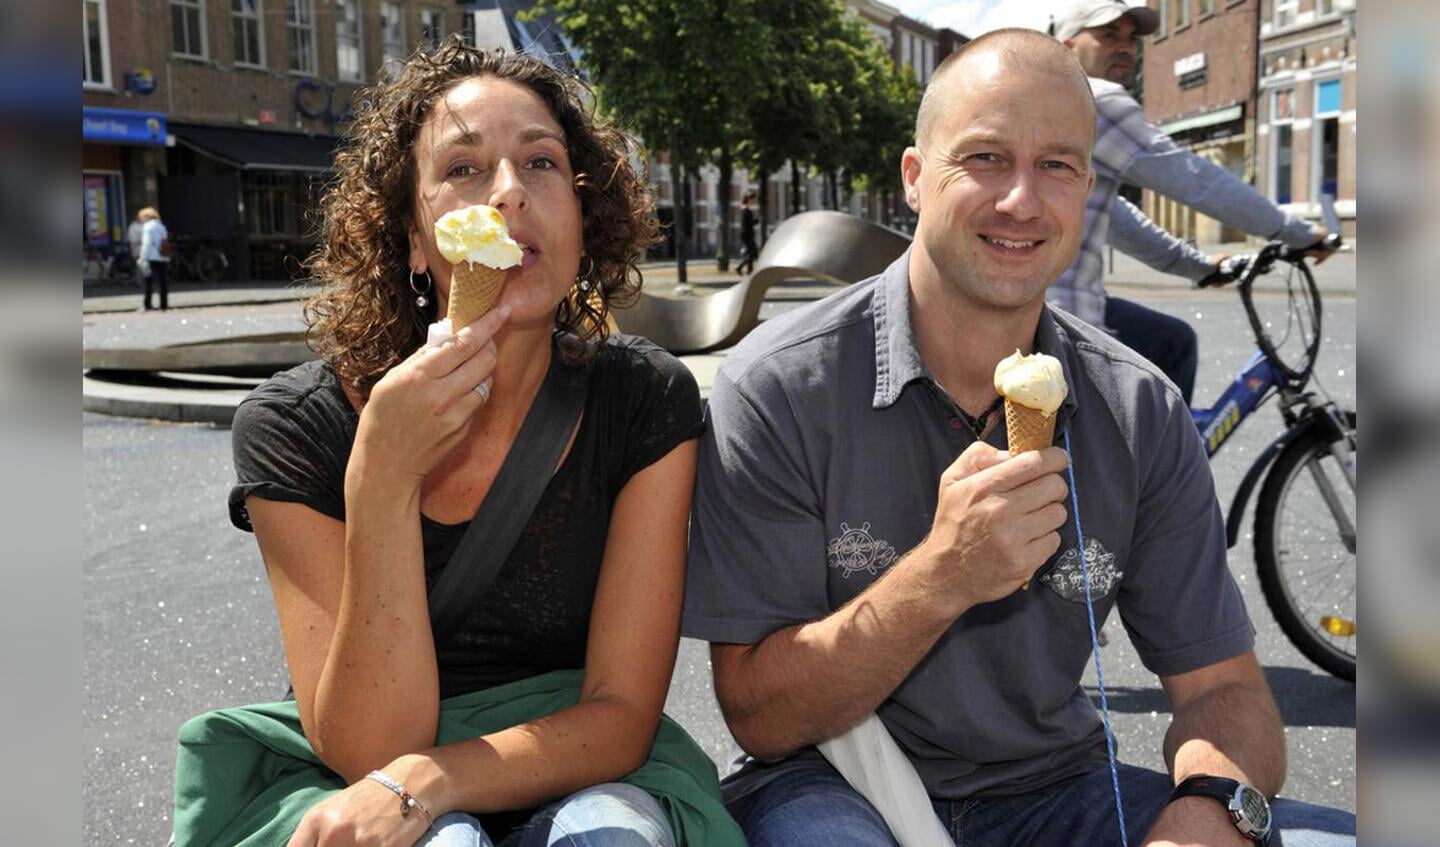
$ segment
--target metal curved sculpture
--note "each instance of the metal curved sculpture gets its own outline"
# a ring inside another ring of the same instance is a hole
[[[772,231],[749,277],[714,295],[679,298],[663,297],[643,292],[633,307],[613,312],[617,325],[625,332],[642,336],[674,353],[696,353],[732,346],[759,323],[758,314],[768,288],[779,282],[793,278],[816,279],[847,285],[880,273],[910,245],[910,236],[838,211],[809,211],[788,218]]]

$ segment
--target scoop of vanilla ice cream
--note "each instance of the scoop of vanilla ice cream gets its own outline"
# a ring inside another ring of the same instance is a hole
[[[1001,360],[996,367],[993,383],[998,393],[1013,402],[1043,412],[1046,416],[1053,415],[1067,395],[1068,391],[1059,359],[1045,354],[1024,355],[1017,349],[1014,354]]]
[[[438,250],[452,264],[463,262],[478,263],[492,268],[503,269],[519,264],[522,259],[521,246],[509,237],[507,224],[502,214],[492,206],[477,204],[465,208],[448,212],[437,221],[434,227]]]

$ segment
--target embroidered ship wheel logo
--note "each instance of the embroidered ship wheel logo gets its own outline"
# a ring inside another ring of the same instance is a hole
[[[867,521],[858,528],[852,528],[845,522],[840,522],[841,535],[829,541],[826,552],[829,567],[839,570],[844,580],[862,571],[875,576],[895,562],[897,556],[895,548],[884,540],[874,538],[870,532],[871,524]]]

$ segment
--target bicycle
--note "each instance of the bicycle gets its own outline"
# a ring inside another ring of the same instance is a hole
[[[1319,394],[1309,389],[1321,340],[1321,297],[1306,258],[1310,248],[1300,251],[1272,241],[1254,255],[1228,258],[1214,274],[1195,283],[1201,288],[1236,282],[1258,349],[1213,406],[1190,410],[1212,459],[1244,420],[1268,400],[1277,396],[1285,430],[1253,462],[1236,490],[1226,521],[1228,548],[1236,545],[1247,503],[1263,475],[1253,523],[1257,572],[1264,597],[1281,630],[1310,661],[1337,677],[1354,682],[1356,666],[1356,411],[1340,408],[1316,382]],[[1256,308],[1253,287],[1258,277],[1282,273],[1288,311],[1282,336],[1276,341]],[[1333,234],[1316,246],[1331,252],[1342,246],[1340,236]],[[1299,332],[1299,353],[1289,352],[1294,331]]]
[[[224,277],[229,267],[228,257],[221,248],[189,240],[181,241],[173,241],[175,249],[170,257],[173,278],[180,281],[196,280],[208,283],[216,282]]]

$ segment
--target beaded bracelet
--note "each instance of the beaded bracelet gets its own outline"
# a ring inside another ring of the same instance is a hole
[[[408,819],[412,809],[416,809],[423,815],[430,827],[434,827],[434,821],[428,809],[406,790],[403,785],[386,774],[378,770],[373,770],[365,777],[384,786],[398,796],[401,802],[401,819]]]

